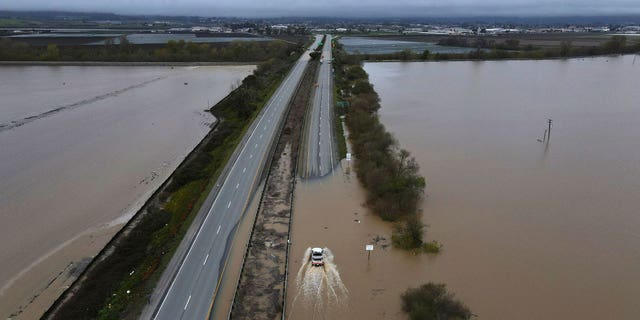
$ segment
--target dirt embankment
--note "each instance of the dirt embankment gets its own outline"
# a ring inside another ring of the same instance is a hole
[[[296,175],[296,166],[302,133],[304,119],[315,81],[318,67],[318,62],[314,60],[309,64],[299,89],[294,98],[275,152],[248,247],[231,314],[231,319],[279,319],[283,309],[289,234]]]

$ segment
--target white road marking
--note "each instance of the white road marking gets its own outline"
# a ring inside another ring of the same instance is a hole
[[[245,167],[242,172],[245,173],[246,171],[246,167]]]
[[[184,307],[184,310],[186,310],[190,301],[191,298],[191,294],[188,298],[188,301],[187,299],[186,303]]]
[[[237,183],[236,188],[237,190],[239,186],[239,183]]]
[[[263,138],[263,134],[259,134],[261,135],[258,137]]]
[[[217,228],[216,234],[220,234],[219,233],[221,229],[221,225],[219,225],[218,230]]]
[[[253,155],[252,153],[249,158],[250,159],[252,159]]]
[[[210,254],[207,254],[203,263],[203,265],[205,265],[208,259],[209,255]]]
[[[230,200],[228,203],[227,209],[228,208],[230,208],[231,202]]]
[[[257,142],[254,147],[255,148],[259,147],[258,146]]]

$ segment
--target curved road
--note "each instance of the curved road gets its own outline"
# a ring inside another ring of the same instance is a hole
[[[336,161],[333,146],[334,142],[333,137],[333,116],[332,112],[333,96],[333,83],[331,59],[331,35],[327,35],[322,52],[321,64],[319,70],[317,84],[314,95],[312,108],[308,119],[305,146],[305,156],[303,176],[307,178],[320,177],[324,176],[332,172]]]
[[[308,50],[300,58],[268,102],[258,119],[254,122],[236,158],[210,207],[201,209],[208,211],[193,240],[187,236],[184,241],[191,241],[185,255],[176,254],[171,263],[177,266],[177,272],[168,268],[166,272],[175,272],[158,302],[153,308],[152,319],[165,319],[169,320],[186,319],[206,319],[211,309],[226,262],[228,251],[234,236],[236,228],[247,207],[257,185],[269,154],[270,147],[277,136],[288,105],[300,82],[309,59]],[[316,48],[319,38],[317,38],[311,48]],[[175,263],[175,259],[184,259]]]

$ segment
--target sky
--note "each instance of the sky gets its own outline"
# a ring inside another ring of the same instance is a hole
[[[515,15],[522,16],[601,15],[640,14],[640,0],[9,0],[0,2],[0,10],[45,10],[111,12],[121,14],[148,14],[214,16],[271,17],[292,16],[376,17],[418,17],[441,16],[508,16]]]

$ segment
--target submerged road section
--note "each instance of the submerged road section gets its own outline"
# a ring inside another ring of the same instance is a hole
[[[303,167],[302,174],[305,178],[321,177],[331,173],[336,162],[336,158],[333,146],[333,116],[332,112],[333,96],[333,86],[331,44],[331,35],[327,35],[322,52],[320,68],[318,74],[318,79],[316,85],[312,108],[309,115],[307,126]]]
[[[176,254],[174,260],[179,259],[177,270],[167,269],[167,272],[173,272],[170,282],[163,292],[151,315],[151,319],[206,319],[213,304],[224,269],[229,250],[237,227],[259,182],[262,171],[267,161],[271,147],[277,135],[287,107],[300,82],[309,59],[308,50],[300,58],[266,105],[247,133],[248,137],[241,146],[236,158],[221,186],[212,202],[206,201],[201,210],[207,210],[206,216],[193,238],[185,237],[185,241],[191,241],[185,255]],[[319,39],[318,37],[309,50],[315,49]]]

